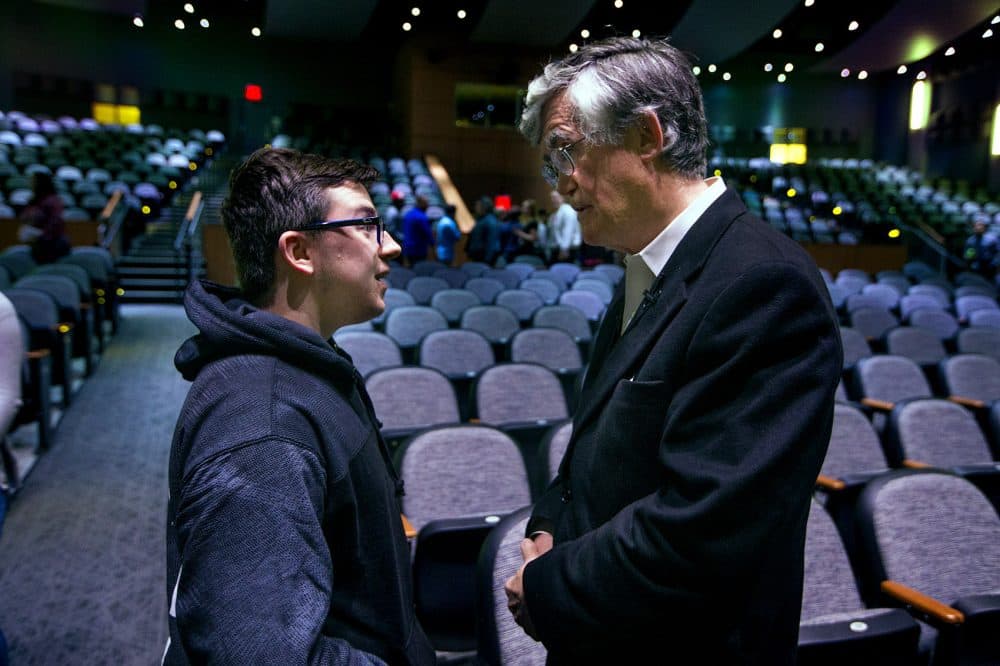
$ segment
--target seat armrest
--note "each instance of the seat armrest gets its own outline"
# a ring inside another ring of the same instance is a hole
[[[894,407],[894,403],[870,398],[862,398],[860,402],[864,405],[879,411],[891,412]]]
[[[933,624],[955,625],[962,624],[965,620],[964,614],[960,611],[916,590],[896,581],[886,580],[881,583],[880,587],[883,593],[903,604],[913,609]]]
[[[843,490],[846,486],[845,481],[820,474],[817,479],[816,484],[821,489],[834,492]]]
[[[417,530],[408,519],[405,514],[401,514],[401,519],[405,535],[407,539],[412,539],[417,536]]]
[[[902,466],[909,469],[924,469],[934,467],[927,463],[917,460],[907,459],[902,460]]]
[[[961,396],[950,395],[947,400],[963,406],[978,409],[984,409],[986,405],[983,401]]]

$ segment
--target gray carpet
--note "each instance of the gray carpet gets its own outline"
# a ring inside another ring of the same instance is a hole
[[[42,455],[11,505],[0,544],[0,627],[8,638],[12,666],[35,664],[158,664],[166,639],[165,545],[164,526],[167,496],[166,474],[170,443],[176,416],[189,386],[172,367],[173,355],[182,340],[194,331],[180,306],[123,305],[121,327],[92,376],[85,381],[57,429],[52,449]]]

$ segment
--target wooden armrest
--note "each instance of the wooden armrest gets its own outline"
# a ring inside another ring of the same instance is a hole
[[[948,397],[948,400],[960,405],[978,409],[982,409],[986,406],[983,401],[965,397],[963,396],[955,396],[953,395]]]
[[[847,485],[841,480],[820,474],[817,479],[816,485],[825,490],[834,491],[842,491]]]
[[[411,539],[417,536],[417,531],[416,529],[404,514],[401,514],[401,518],[405,535],[407,539]]]
[[[907,459],[902,460],[902,466],[909,469],[923,469],[933,467],[933,466],[927,463],[917,460]]]
[[[887,580],[882,582],[880,587],[883,592],[893,598],[943,623],[955,625],[963,623],[965,619],[963,613],[933,598],[896,581]]]
[[[479,418],[471,418],[467,421],[470,423],[476,424],[481,422]]]
[[[28,351],[26,354],[27,359],[32,360],[41,359],[50,356],[50,350],[46,349],[39,349],[37,350]]]
[[[891,411],[894,407],[894,403],[870,398],[862,398],[860,402],[864,405],[881,411]]]

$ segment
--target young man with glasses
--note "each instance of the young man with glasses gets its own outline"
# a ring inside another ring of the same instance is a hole
[[[795,663],[802,589],[804,536],[811,495],[830,436],[835,391],[841,372],[842,355],[835,312],[818,268],[801,247],[748,212],[740,198],[718,178],[705,179],[708,137],[700,90],[687,58],[664,41],[615,38],[592,43],[546,69],[529,86],[520,131],[544,150],[543,175],[578,213],[584,241],[627,254],[626,274],[602,321],[574,416],[572,436],[556,478],[535,505],[521,549],[526,563],[507,583],[508,606],[523,628],[547,647],[549,664],[667,663],[784,665]]]
[[[408,544],[402,527],[399,501],[403,486],[393,467],[363,381],[347,354],[330,339],[339,327],[368,320],[383,311],[389,261],[400,254],[399,244],[386,232],[366,189],[377,172],[358,163],[279,149],[260,149],[233,172],[222,214],[239,276],[239,290],[197,280],[184,297],[187,314],[200,331],[180,347],[174,364],[193,383],[178,421],[170,456],[167,544],[170,635],[163,663],[300,664],[434,664],[435,653],[415,617]]]

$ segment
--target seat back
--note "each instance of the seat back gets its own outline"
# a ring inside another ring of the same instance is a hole
[[[386,318],[385,331],[402,348],[415,348],[423,336],[434,330],[444,330],[448,328],[448,324],[444,316],[437,310],[428,306],[418,305],[411,306],[399,306],[393,309]]]
[[[442,313],[449,324],[456,324],[460,321],[462,313],[467,309],[480,304],[480,298],[471,291],[464,289],[445,289],[435,292],[431,298],[430,305]]]
[[[965,397],[989,403],[1000,399],[1000,362],[989,356],[977,354],[956,354],[940,362],[941,374],[948,395]]]
[[[580,310],[568,305],[549,305],[541,308],[534,313],[532,323],[532,327],[548,327],[560,329],[568,333],[578,344],[590,342],[592,335],[590,325],[586,317]]]
[[[520,324],[516,315],[510,310],[501,306],[493,305],[483,305],[469,308],[463,314],[459,324],[462,329],[474,330],[485,336],[491,343],[506,344],[515,333],[520,330]]]
[[[450,289],[451,285],[443,279],[430,276],[431,275],[417,275],[408,281],[406,289],[413,297],[416,305],[429,305],[434,294],[443,290]]]
[[[926,398],[932,396],[931,388],[924,374],[917,363],[907,357],[891,355],[876,355],[859,361],[856,367],[856,376],[862,397],[893,403],[912,398]]]
[[[560,288],[552,281],[547,279],[534,277],[530,277],[520,282],[520,289],[534,292],[543,299],[544,304],[549,305],[556,303],[561,293]]]
[[[916,327],[924,328],[931,331],[941,339],[946,340],[953,338],[958,331],[960,326],[957,320],[950,314],[942,310],[934,310],[921,308],[910,313],[909,321],[911,326]]]
[[[485,370],[480,376],[475,393],[478,416],[483,423],[494,425],[503,425],[529,422],[562,420],[569,416],[561,383],[553,371],[541,365],[532,363],[502,363]]]
[[[973,326],[959,331],[956,340],[956,348],[959,354],[980,354],[1000,360],[1000,328],[993,328],[985,326]],[[999,316],[1000,311],[996,311]]]
[[[378,369],[393,367],[402,365],[402,354],[397,344],[392,338],[385,334],[373,331],[338,331],[333,337],[335,342],[350,354],[359,373],[364,377]]]
[[[517,317],[520,322],[525,323],[530,322],[533,314],[545,304],[541,296],[534,292],[524,289],[506,289],[495,296],[495,303],[500,306],[510,309]]]
[[[512,338],[510,342],[511,349],[510,358],[513,362],[537,363],[560,373],[580,371],[583,364],[579,348],[570,334],[559,328],[540,327],[520,330]]]
[[[382,431],[391,437],[399,437],[433,425],[459,423],[459,408],[452,385],[444,375],[434,369],[419,367],[397,367],[375,370],[366,377],[365,383],[378,417],[382,422]]]
[[[22,337],[22,327],[13,304],[7,297],[0,293],[0,438],[7,432],[21,404],[21,373],[24,361],[25,342]]]
[[[888,468],[879,436],[871,422],[859,409],[850,405],[837,403],[834,407],[833,425],[830,442],[820,473],[831,478],[840,479],[850,474],[878,472]]]
[[[572,433],[572,420],[568,420],[553,425],[540,444],[539,453],[542,458],[538,468],[545,472],[546,477],[540,486],[545,486],[556,476],[560,465],[567,449]]]
[[[472,330],[451,329],[431,332],[423,338],[419,347],[418,360],[421,366],[433,368],[450,378],[459,377],[473,377],[495,363],[494,353],[489,341],[481,334]]]
[[[805,541],[803,591],[800,621],[806,622],[829,614],[862,610],[864,606],[853,573],[847,551],[832,519],[825,509],[813,498],[810,507]]]
[[[991,462],[991,453],[985,437],[972,414],[961,406],[946,400],[930,399],[908,401],[895,407],[891,417],[888,443],[890,456],[897,467],[905,459],[918,461],[942,468]]]
[[[559,304],[571,306],[579,310],[590,321],[595,322],[599,321],[603,314],[606,306],[601,296],[585,290],[571,290],[561,293],[559,300]]]
[[[942,342],[935,334],[928,330],[916,327],[906,326],[901,326],[888,330],[885,335],[885,341],[886,349],[889,354],[904,356],[910,358],[922,366],[934,366],[947,356],[947,352]]]
[[[503,666],[516,664],[520,666],[545,666],[547,653],[544,646],[527,635],[521,627],[516,624],[507,606],[507,599],[504,586],[507,579],[514,575],[523,563],[520,547],[530,515],[530,507],[524,507],[502,519],[493,529],[483,545],[477,565],[477,656],[486,666]]]
[[[839,329],[842,343],[844,364],[844,368],[853,368],[859,360],[871,356],[872,352],[871,348],[866,338],[861,332],[849,327],[841,326]]]
[[[857,330],[870,340],[878,339],[889,330],[899,325],[898,319],[890,312],[880,307],[866,307],[857,308],[849,313],[850,326]]]

